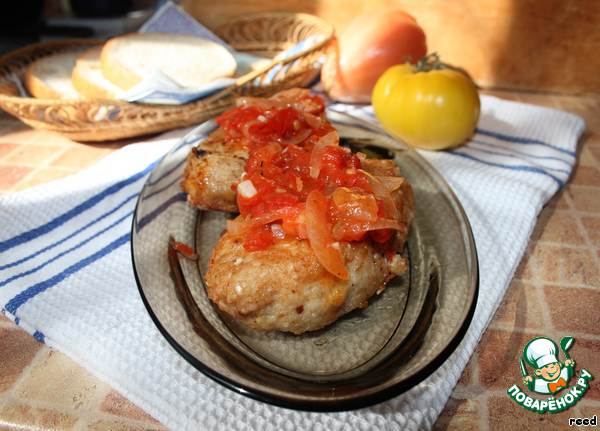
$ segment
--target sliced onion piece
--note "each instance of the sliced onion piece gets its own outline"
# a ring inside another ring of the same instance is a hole
[[[399,216],[398,210],[396,206],[389,190],[378,178],[365,171],[361,170],[368,178],[375,197],[383,201],[386,217],[390,218],[394,220],[398,220]]]
[[[298,218],[301,212],[301,208],[293,207],[281,207],[283,208],[276,209],[264,214],[252,218],[251,220],[253,224],[260,224],[262,225],[272,223],[272,222],[284,219],[289,220],[293,220],[294,218]]]
[[[303,111],[301,111],[306,122],[312,129],[316,129],[320,127],[321,123],[321,120],[316,116],[307,112]]]
[[[331,235],[330,228],[327,218],[328,204],[327,199],[323,193],[317,190],[313,190],[307,195],[305,214],[305,219],[307,235],[311,248],[320,264],[329,272],[341,279],[348,280],[349,276],[340,248],[332,247],[334,241]]]
[[[379,220],[372,222],[365,223],[366,227],[365,231],[371,231],[375,230],[386,229],[403,230],[403,224],[395,220],[385,219],[379,219]]]
[[[311,153],[310,164],[310,176],[315,179],[318,178],[320,172],[322,160],[325,150],[327,146],[338,146],[339,142],[339,138],[338,133],[334,131],[325,135],[318,140],[315,144]]]
[[[280,144],[297,145],[301,143],[311,136],[312,132],[312,130],[307,128],[300,131],[293,137],[289,139],[285,140],[281,139]]]
[[[404,184],[406,180],[402,177],[394,176],[375,176],[390,192],[394,192],[396,190],[400,189]]]
[[[288,221],[291,221],[295,219],[300,219],[302,212],[302,208],[298,207],[283,207],[255,217],[249,216],[243,217],[245,216],[240,215],[233,220],[227,220],[227,231],[234,235],[243,235],[256,226],[265,225],[284,219]]]

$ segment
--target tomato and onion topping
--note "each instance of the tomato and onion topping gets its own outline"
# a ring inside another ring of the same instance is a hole
[[[324,117],[324,104],[321,98],[303,90],[295,90],[270,99],[250,98],[239,99],[237,107],[222,114],[216,119],[228,140],[240,140],[249,152],[243,176],[233,187],[237,192],[237,202],[240,214],[236,219],[228,221],[227,229],[231,234],[243,237],[243,247],[249,251],[265,250],[278,241],[289,239],[307,239],[318,260],[326,270],[341,279],[348,279],[348,271],[345,265],[341,243],[368,240],[391,247],[393,232],[402,228],[391,192],[399,181],[384,181],[361,170],[361,157],[340,146],[338,133]]]

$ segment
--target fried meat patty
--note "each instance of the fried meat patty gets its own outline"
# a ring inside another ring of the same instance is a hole
[[[369,242],[340,243],[349,274],[349,280],[341,280],[324,269],[318,261],[306,240],[286,240],[278,242],[266,250],[249,252],[243,248],[242,239],[225,232],[218,242],[213,252],[205,279],[209,298],[223,311],[253,329],[265,331],[277,330],[298,334],[323,328],[354,309],[367,307],[369,298],[384,290],[386,283],[397,275],[406,273],[406,261],[398,254],[390,261]]]

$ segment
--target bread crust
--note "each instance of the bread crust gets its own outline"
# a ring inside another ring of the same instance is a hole
[[[41,58],[29,64],[25,72],[23,80],[25,87],[30,94],[36,98],[51,99],[66,99],[71,98],[70,95],[67,95],[58,91],[48,84],[44,78],[39,76],[36,70],[42,62],[47,62],[50,57],[69,53],[60,53]]]
[[[27,90],[30,94],[36,98],[49,99],[62,99],[63,97],[61,94],[53,89],[48,85],[33,72],[31,65],[27,69],[24,78],[24,84]]]

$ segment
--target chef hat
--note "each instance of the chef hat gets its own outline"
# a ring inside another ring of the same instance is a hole
[[[544,367],[544,366],[558,361],[557,355],[557,346],[552,340],[542,337],[531,340],[524,349],[524,359],[533,367],[537,369]]]

